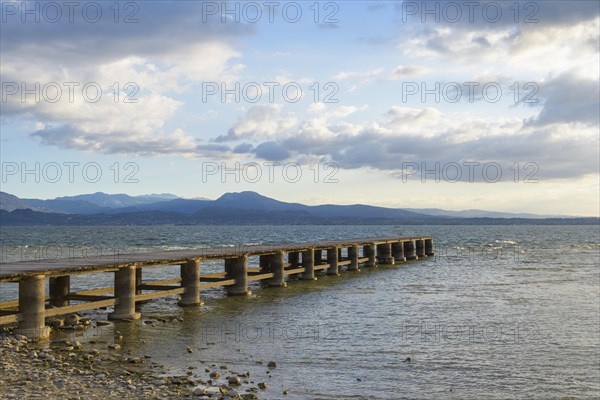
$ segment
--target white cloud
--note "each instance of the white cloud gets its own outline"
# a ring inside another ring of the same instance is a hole
[[[413,77],[423,75],[431,72],[431,69],[423,66],[415,65],[400,65],[396,67],[389,77],[390,80],[400,80],[409,77]]]
[[[140,4],[138,17],[142,24],[116,24],[109,18],[91,26],[84,21],[51,24],[51,29],[44,23],[23,25],[16,19],[2,25],[2,52],[1,82],[32,88],[38,83],[41,88],[54,82],[62,89],[62,96],[56,101],[50,101],[42,89],[38,101],[30,94],[22,101],[21,92],[3,99],[3,118],[33,121],[39,127],[33,136],[40,138],[44,144],[81,150],[98,150],[108,152],[132,151],[147,154],[175,153],[193,151],[195,138],[175,127],[168,134],[163,128],[183,103],[173,96],[188,91],[196,83],[210,81],[233,81],[244,66],[232,62],[241,55],[234,47],[231,39],[247,33],[253,29],[239,24],[227,31],[222,24],[202,23],[201,4],[191,3],[177,7],[158,2]],[[80,91],[87,83],[101,88],[101,99],[96,102],[85,98]],[[65,83],[76,83],[73,97],[69,99],[69,90]],[[137,103],[126,103],[127,95],[133,93]]]
[[[227,135],[217,137],[215,141],[220,142],[242,139],[243,138],[267,138],[281,135],[285,135],[287,131],[297,123],[297,119],[292,113],[283,115],[283,106],[279,104],[267,104],[265,105],[256,105],[251,107],[242,118],[229,129]]]

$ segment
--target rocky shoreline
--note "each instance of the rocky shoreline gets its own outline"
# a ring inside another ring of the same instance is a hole
[[[228,400],[256,400],[268,387],[266,382],[253,380],[249,371],[238,371],[225,365],[209,364],[201,371],[194,367],[189,367],[187,373],[181,376],[169,375],[166,366],[153,362],[151,356],[123,351],[119,343],[122,337],[117,330],[113,343],[103,340],[80,341],[61,338],[39,343],[29,340],[24,336],[13,334],[10,329],[4,328],[0,333],[0,397],[5,399],[40,398],[77,400],[82,399],[107,399],[111,398],[130,399],[200,399],[204,398]],[[103,320],[96,321],[73,314],[54,324],[55,329],[83,330],[111,323]],[[265,366],[270,371],[276,368],[276,362],[270,361]],[[195,350],[188,347],[187,351],[191,354]]]

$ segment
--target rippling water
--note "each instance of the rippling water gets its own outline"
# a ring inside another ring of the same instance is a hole
[[[2,261],[91,254],[195,247],[199,246],[310,241],[386,235],[433,235],[437,256],[424,260],[332,277],[320,276],[316,282],[293,282],[286,288],[260,288],[256,282],[250,298],[226,297],[220,289],[203,292],[205,307],[180,309],[172,299],[162,299],[141,306],[143,316],[183,316],[184,322],[150,326],[138,322],[116,324],[95,333],[110,339],[115,328],[125,334],[124,350],[150,355],[176,373],[195,365],[202,372],[206,363],[227,364],[241,371],[249,370],[253,380],[269,382],[268,398],[282,398],[282,390],[289,390],[288,398],[311,399],[358,398],[394,399],[405,398],[597,398],[600,394],[600,242],[598,226],[245,226],[237,227],[51,227],[32,228],[2,227]],[[113,281],[110,273],[73,277],[74,290]],[[145,269],[145,278],[164,278],[178,275],[178,268]],[[0,285],[0,298],[15,298],[16,288],[13,283]],[[266,376],[266,362],[274,359],[278,364],[271,379]],[[223,270],[219,262],[202,265],[203,271]],[[197,350],[191,355],[185,349],[190,345]]]

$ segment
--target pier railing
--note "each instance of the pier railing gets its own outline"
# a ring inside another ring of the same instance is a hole
[[[315,242],[255,245],[162,251],[134,254],[121,254],[63,259],[25,261],[9,263],[0,263],[0,288],[8,282],[18,282],[18,300],[0,302],[0,325],[18,324],[17,331],[31,338],[44,339],[49,336],[50,328],[46,326],[46,319],[78,312],[106,307],[115,307],[109,318],[116,320],[132,320],[140,317],[140,313],[136,311],[136,303],[174,295],[180,295],[179,306],[197,306],[202,304],[201,295],[202,290],[224,286],[228,295],[247,295],[251,293],[247,285],[252,281],[264,281],[268,286],[286,287],[286,277],[295,276],[305,280],[316,280],[316,274],[339,275],[340,271],[359,271],[361,267],[373,268],[380,264],[393,264],[434,255],[432,237],[385,237]],[[114,273],[114,287],[75,291],[71,291],[70,278],[74,275],[97,273]],[[143,281],[143,269],[157,266],[180,266],[180,278],[157,281]],[[224,260],[224,271],[201,274],[201,263],[208,260]],[[259,257],[258,267],[249,267],[248,257]],[[46,278],[49,283],[49,296],[45,294]]]

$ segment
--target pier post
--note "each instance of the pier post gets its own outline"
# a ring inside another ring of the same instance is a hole
[[[354,245],[350,247],[348,247],[348,255],[351,262],[348,267],[348,271],[361,271],[359,270],[358,261],[358,245]]]
[[[183,306],[195,306],[202,305],[203,303],[200,298],[200,260],[189,260],[184,264],[180,264],[180,273],[182,282],[182,286],[184,289],[184,293],[182,294],[178,305]]]
[[[248,255],[244,255],[236,258],[225,259],[225,263],[226,279],[235,279],[235,284],[233,285],[226,286],[226,290],[229,295],[248,295],[252,292],[248,289]]]
[[[427,256],[434,256],[435,254],[434,250],[433,249],[433,239],[429,238],[431,239],[425,239],[425,252]]]
[[[343,249],[342,248],[338,248],[338,261],[342,261],[343,260],[342,251]]]
[[[286,287],[287,285],[285,281],[284,266],[285,268],[284,255],[284,251],[279,251],[272,256],[272,260],[271,267],[274,277],[269,280],[269,285],[277,287]]]
[[[409,240],[404,242],[403,241],[405,258],[408,260],[415,260],[419,258],[416,254],[416,248],[415,241],[413,240]]]
[[[368,258],[368,260],[366,264],[366,267],[372,267],[372,268],[376,267],[376,259],[375,244],[371,244],[363,246],[363,251],[364,255]]]
[[[401,242],[396,242],[392,244],[392,255],[393,257],[396,262],[403,262],[407,260],[404,256],[404,250],[403,246]]]
[[[338,257],[339,253],[337,248],[333,247],[334,248],[327,249],[327,262],[329,266],[326,271],[327,275],[339,275]]]
[[[310,249],[302,252],[302,265],[305,270],[302,274],[301,277],[302,280],[316,280],[314,269],[314,249]]]
[[[142,315],[135,311],[135,295],[136,287],[135,283],[136,267],[132,266],[119,268],[114,274],[114,294],[116,299],[116,303],[114,307],[114,312],[107,317],[112,320],[124,320],[139,319]]]
[[[290,268],[298,268],[299,264],[300,264],[299,259],[299,252],[292,252],[288,253],[288,261],[290,265]]]
[[[394,259],[392,256],[392,247],[390,243],[385,243],[381,244],[377,244],[377,262],[383,264],[388,264],[393,265],[394,263]]]
[[[49,288],[50,304],[56,307],[68,306],[69,304],[68,296],[70,292],[70,275],[54,277],[49,278]]]
[[[26,336],[32,339],[41,340],[48,339],[51,328],[45,325],[45,275],[36,275],[28,277],[19,281],[19,311],[22,315],[22,319],[18,322],[18,329],[14,332]]]
[[[416,242],[416,252],[418,257],[422,258],[426,257],[425,246],[425,241],[422,239],[417,239]]]

